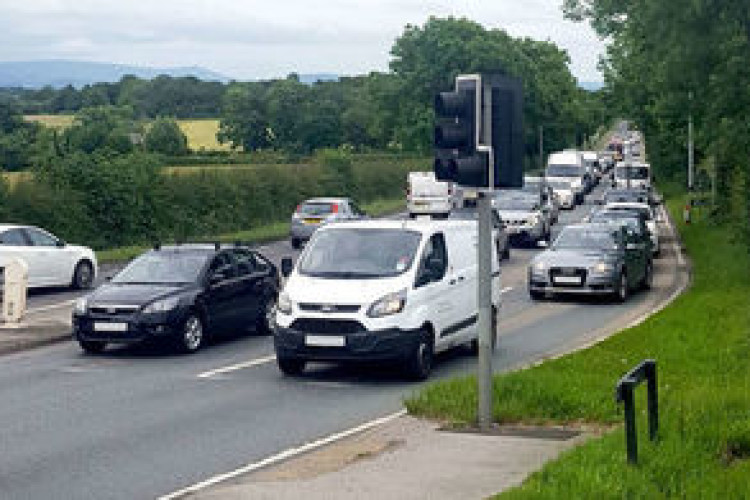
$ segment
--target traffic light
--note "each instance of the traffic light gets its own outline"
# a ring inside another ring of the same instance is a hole
[[[434,108],[436,120],[434,140],[435,154],[434,169],[437,180],[455,182],[462,186],[484,188],[522,188],[523,178],[523,95],[520,81],[503,75],[462,75],[457,77],[455,91],[438,93],[435,98]]]
[[[437,180],[455,182],[463,186],[488,187],[489,153],[477,150],[477,129],[479,118],[477,111],[477,81],[459,81],[456,90],[452,92],[443,92],[436,95],[434,105],[436,120],[434,135],[435,159],[433,164]]]

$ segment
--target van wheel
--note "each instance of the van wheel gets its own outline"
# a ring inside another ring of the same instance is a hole
[[[89,262],[84,260],[79,262],[76,266],[71,283],[73,288],[81,290],[90,288],[94,280],[94,273],[92,264]]]
[[[432,337],[429,331],[425,330],[421,330],[418,334],[420,338],[417,344],[408,355],[406,366],[406,373],[412,380],[424,380],[429,377],[432,367],[434,352]]]
[[[508,243],[507,242],[504,251],[503,249],[502,255],[502,259],[506,260],[510,259],[510,244]]]
[[[301,240],[297,238],[292,238],[291,241],[291,247],[294,249],[300,249],[301,247]]]
[[[277,357],[277,365],[284,375],[291,376],[297,376],[301,374],[305,369],[306,361],[301,359],[282,357]]]
[[[83,351],[89,354],[100,354],[105,350],[106,346],[106,342],[100,341],[94,341],[80,340],[79,343],[80,346]]]
[[[494,352],[496,348],[497,338],[497,332],[498,328],[497,321],[497,310],[494,306],[492,309],[491,332],[491,351]],[[479,351],[479,344],[478,339],[472,339],[467,345],[468,352],[472,355],[477,355]]]
[[[653,262],[648,262],[645,270],[645,274],[641,283],[641,288],[644,290],[648,290],[652,288],[653,282]]]

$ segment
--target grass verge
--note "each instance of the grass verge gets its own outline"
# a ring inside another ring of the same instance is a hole
[[[524,499],[529,498],[747,498],[750,493],[750,300],[750,256],[746,248],[734,242],[730,231],[702,219],[690,226],[680,225],[680,232],[693,264],[694,278],[692,287],[669,307],[642,323],[586,350],[521,371],[495,376],[493,414],[495,421],[543,424],[620,424],[623,415],[614,400],[614,383],[630,368],[647,357],[658,361],[661,422],[660,439],[655,445],[646,440],[645,389],[638,390],[639,465],[630,467],[625,462],[624,433],[621,426],[568,452],[527,479],[522,486],[502,494],[498,498]],[[433,383],[405,402],[411,414],[460,422],[475,421],[476,383],[472,376]],[[673,213],[678,213],[681,199],[669,203]]]
[[[239,241],[250,243],[258,243],[286,238],[289,234],[289,222],[271,222],[251,229],[218,235],[208,236],[204,238],[196,238],[196,240],[225,242],[229,243]],[[97,252],[97,258],[100,263],[120,262],[128,260],[138,255],[147,249],[150,245],[136,245],[104,250]],[[404,199],[394,199],[392,200],[377,200],[363,205],[363,209],[369,214],[376,217],[397,212],[404,208]]]

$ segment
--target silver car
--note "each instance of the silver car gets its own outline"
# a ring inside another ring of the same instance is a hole
[[[518,244],[528,244],[535,245],[542,241],[549,241],[551,232],[551,223],[547,211],[543,210],[538,196],[519,192],[499,192],[493,200],[493,206],[498,212],[505,225],[506,230],[512,242]]]
[[[350,220],[359,220],[367,217],[355,202],[348,198],[314,198],[301,203],[292,215],[290,230],[292,248],[299,249],[305,241],[309,240],[312,235],[318,228],[327,223]]]

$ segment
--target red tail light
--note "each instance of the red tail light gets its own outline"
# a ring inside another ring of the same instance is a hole
[[[339,209],[339,208],[338,204],[332,204],[331,207],[331,212],[335,214],[338,213]]]

